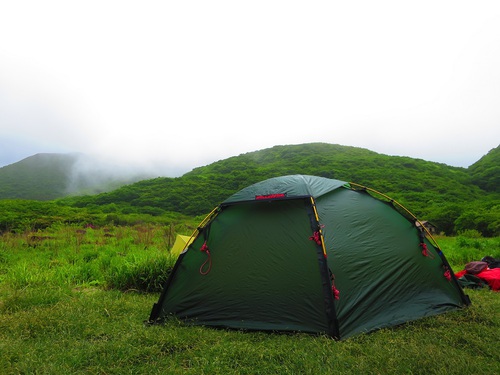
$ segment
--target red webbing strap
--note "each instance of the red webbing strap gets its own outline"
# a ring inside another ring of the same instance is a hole
[[[453,280],[452,279],[452,273],[450,268],[449,265],[445,264],[442,265],[444,266],[442,266],[444,270],[443,276],[449,281]]]
[[[200,251],[204,252],[207,254],[207,258],[203,264],[200,267],[199,271],[201,275],[207,275],[211,270],[212,264],[211,255],[208,247],[205,241],[200,249]],[[206,268],[207,264],[209,266]]]
[[[447,269],[444,273],[444,277],[449,281],[451,281],[451,273],[449,269]]]
[[[335,300],[339,300],[340,298],[340,293],[338,289],[336,288],[334,284],[332,284],[332,292]]]
[[[434,259],[434,255],[431,253],[427,247],[427,245],[422,241],[420,242],[420,246],[422,249],[422,255],[423,255],[432,259]]]
[[[335,300],[339,300],[340,298],[340,291],[336,288],[335,283],[335,278],[334,274],[330,271],[331,283],[332,287],[332,293]]]
[[[321,236],[319,231],[315,231],[312,236],[309,237],[309,239],[315,241],[316,243],[317,244],[321,246],[322,245]]]

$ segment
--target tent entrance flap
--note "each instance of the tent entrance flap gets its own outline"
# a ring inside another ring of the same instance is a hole
[[[189,251],[183,254],[178,271],[170,281],[169,292],[161,303],[160,317],[172,314],[184,320],[197,324],[247,329],[316,332],[332,334],[331,317],[325,304],[330,303],[325,296],[325,279],[328,284],[328,272],[319,272],[321,267],[327,269],[325,260],[322,265],[317,259],[324,259],[322,248],[309,239],[312,233],[310,216],[311,206],[309,199],[236,204],[225,207],[211,223],[208,238],[199,237],[193,242]],[[211,258],[211,272],[204,274],[199,272],[200,267],[206,260],[206,255],[200,250],[204,244],[209,247]]]

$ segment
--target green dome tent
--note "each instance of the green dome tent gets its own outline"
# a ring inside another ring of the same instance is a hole
[[[240,329],[277,331],[295,331],[330,335],[339,340],[358,334],[453,310],[468,305],[470,301],[460,287],[445,257],[432,237],[410,212],[380,193],[353,183],[305,175],[292,175],[274,178],[249,186],[228,198],[209,214],[194,233],[192,242],[179,257],[159,298],[151,311],[149,323],[159,323],[172,315],[191,324]]]

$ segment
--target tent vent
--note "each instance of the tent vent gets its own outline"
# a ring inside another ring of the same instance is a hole
[[[261,195],[256,195],[255,198],[257,200],[274,199],[286,198],[286,193],[279,193],[275,194]]]

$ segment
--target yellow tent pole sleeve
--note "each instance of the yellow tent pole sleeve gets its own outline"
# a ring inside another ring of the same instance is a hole
[[[319,216],[317,212],[316,205],[314,198],[312,196],[310,197],[312,208],[313,206],[313,210],[317,223],[318,221],[318,230],[320,235],[322,248],[324,256],[325,256],[326,258],[327,254],[325,246],[325,243],[319,220]]]
[[[407,213],[411,217],[417,222],[418,222],[420,226],[424,231],[428,237],[432,240],[435,246],[440,250],[441,250],[437,242],[429,231],[417,217],[405,207],[401,204],[392,198],[376,190],[356,183],[350,182],[349,181],[349,185],[352,185],[359,188],[369,191],[373,193],[381,196],[393,203],[395,204]]]
[[[182,252],[184,252],[188,246],[192,243],[197,236],[200,231],[200,228],[203,228],[213,217],[219,209],[219,206],[217,206],[205,217],[191,235]]]

